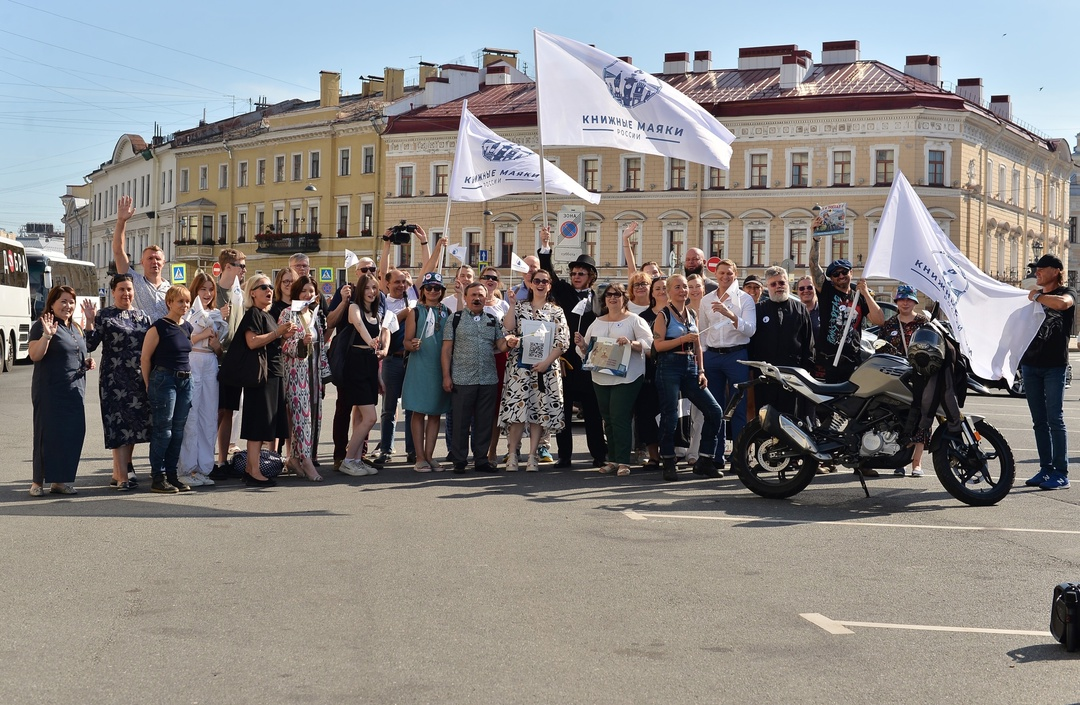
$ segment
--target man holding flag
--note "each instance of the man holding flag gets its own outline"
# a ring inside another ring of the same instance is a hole
[[[884,323],[884,313],[873,297],[864,279],[859,281],[856,295],[851,286],[852,263],[846,259],[833,260],[823,272],[819,264],[820,237],[815,236],[809,252],[810,268],[817,288],[820,313],[820,325],[815,345],[818,367],[823,370],[824,380],[828,383],[846,382],[860,362],[860,344],[862,323],[866,318],[876,325]]]

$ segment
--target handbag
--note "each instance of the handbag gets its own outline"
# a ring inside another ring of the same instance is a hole
[[[268,379],[268,365],[265,347],[252,351],[242,337],[233,340],[223,358],[219,373],[219,380],[231,386],[248,387],[257,387],[265,385]]]
[[[260,450],[259,467],[259,471],[267,478],[273,478],[278,476],[282,473],[284,466],[284,461],[281,455],[266,449]],[[248,454],[246,450],[241,450],[234,454],[231,462],[234,472],[239,473],[244,473],[246,469]]]
[[[339,329],[331,343],[329,355],[329,367],[331,379],[336,386],[341,387],[346,383],[346,366],[348,352],[354,343],[357,335],[355,326],[348,324]]]

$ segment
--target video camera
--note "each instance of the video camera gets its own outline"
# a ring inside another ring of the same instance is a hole
[[[399,225],[393,226],[390,234],[387,238],[392,244],[399,245],[403,245],[409,243],[410,235],[416,231],[417,226],[414,224],[406,224],[406,220],[402,219]]]

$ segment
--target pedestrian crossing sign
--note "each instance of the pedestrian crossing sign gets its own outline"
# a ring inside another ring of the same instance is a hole
[[[172,283],[174,284],[185,283],[187,279],[186,274],[186,264],[171,264],[172,276]]]
[[[332,268],[326,267],[321,267],[319,270],[319,278],[320,282],[333,282],[333,272]]]

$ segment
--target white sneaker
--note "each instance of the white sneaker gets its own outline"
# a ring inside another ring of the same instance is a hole
[[[377,475],[379,471],[376,467],[365,462],[361,461],[361,465],[363,466],[366,471],[366,475]]]
[[[199,480],[201,485],[206,486],[212,486],[216,484],[214,480],[210,479],[207,475],[201,472],[193,473],[193,477],[195,477]]]
[[[358,477],[369,475],[368,468],[362,461],[357,459],[345,458],[339,467],[339,471],[347,475]]]
[[[517,472],[519,469],[519,464],[518,457],[517,453],[509,453],[506,460],[505,467],[506,472]]]
[[[180,475],[179,479],[186,484],[193,487],[199,486],[203,486],[205,483],[200,479],[200,475],[197,473],[189,473],[191,474]]]
[[[921,467],[913,467],[911,471],[911,477],[924,477],[924,472]]]

